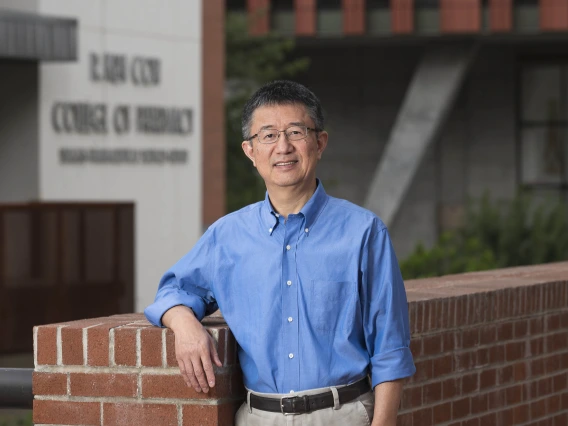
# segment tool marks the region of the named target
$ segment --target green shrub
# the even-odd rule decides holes
[[[527,194],[519,194],[511,202],[492,202],[487,193],[477,203],[470,202],[461,228],[443,234],[432,248],[426,249],[421,243],[401,264],[401,271],[405,279],[421,278],[474,271],[568,260],[568,210],[565,202],[553,201],[537,203]]]

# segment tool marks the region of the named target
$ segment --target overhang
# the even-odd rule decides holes
[[[77,20],[75,19],[46,16],[35,13],[14,11],[0,8],[0,59],[34,60],[49,61],[73,61],[77,59]]]

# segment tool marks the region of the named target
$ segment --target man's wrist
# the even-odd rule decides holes
[[[194,312],[191,308],[184,305],[176,305],[165,312],[162,318],[162,321],[165,326],[175,331],[178,326],[184,327],[188,321],[198,320]]]

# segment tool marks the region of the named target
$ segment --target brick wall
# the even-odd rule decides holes
[[[185,385],[179,373],[174,351],[174,336],[170,330],[153,327],[139,314],[132,314],[35,327],[34,332],[35,362],[36,366],[33,379],[34,400],[33,417],[35,425],[102,425],[139,426],[146,425],[159,426],[230,425],[243,396],[243,388],[240,370],[236,364],[236,349],[232,335],[220,318],[208,318],[206,322],[216,341],[223,367],[216,369],[216,386],[208,394],[198,393]]]
[[[568,426],[568,263],[494,271],[407,282],[412,336],[412,346],[417,372],[405,388],[399,419],[399,426],[508,426],[512,425],[557,426]]]
[[[567,426],[568,421],[568,263],[516,268],[407,282],[413,350],[418,373],[406,384],[400,410],[398,426],[487,426],[534,425]],[[208,425],[229,426],[243,395],[243,387],[236,359],[236,347],[233,337],[219,317],[206,319],[206,325],[215,337],[224,366],[217,370],[217,387],[209,394],[198,394],[186,387],[178,372],[173,349],[174,337],[170,331],[151,327],[139,313],[35,327],[34,334],[36,370],[34,374],[34,421],[36,425]]]

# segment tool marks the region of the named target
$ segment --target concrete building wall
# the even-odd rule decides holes
[[[37,200],[39,195],[38,144],[38,67],[36,62],[24,62],[2,61],[0,65],[0,99],[4,100],[0,104],[0,202],[19,202]]]
[[[39,104],[40,136],[40,196],[43,201],[57,200],[70,201],[132,201],[135,205],[135,309],[141,310],[154,299],[160,276],[196,242],[202,232],[202,90],[202,18],[201,1],[171,0],[166,8],[159,0],[88,1],[64,0],[41,0],[38,12],[43,14],[76,17],[79,22],[78,62],[72,63],[41,63],[40,68],[40,95]],[[102,133],[58,130],[52,121],[57,103],[79,103],[106,105],[107,131]],[[137,127],[137,111],[138,107],[150,107],[191,110],[191,131],[185,133],[144,131]],[[137,158],[136,162],[95,161],[91,160],[72,162],[62,160],[63,149],[88,154],[93,150],[105,151],[126,150]],[[159,62],[159,80],[138,84],[131,73],[136,59],[151,59]],[[105,77],[104,55],[117,55],[126,61],[124,79],[111,80]],[[114,126],[114,113],[119,106],[128,108],[131,126],[121,133]],[[174,151],[187,152],[187,161],[143,160]],[[98,80],[92,77],[91,54],[99,56]],[[58,115],[61,127],[65,121]],[[110,65],[111,74],[117,69]]]
[[[452,226],[463,210],[468,197],[480,197],[488,189],[494,198],[512,198],[517,188],[516,173],[515,92],[516,60],[520,49],[511,46],[488,46],[481,48],[470,70],[448,119],[436,143],[430,147],[390,229],[390,233],[399,257],[404,258],[421,241],[427,246],[435,242],[441,230]],[[362,205],[371,178],[390,133],[410,80],[423,51],[423,47],[407,45],[371,46],[313,47],[301,49],[299,53],[311,57],[312,65],[306,74],[299,77],[300,81],[308,85],[320,98],[326,111],[330,141],[318,173],[330,194]]]

